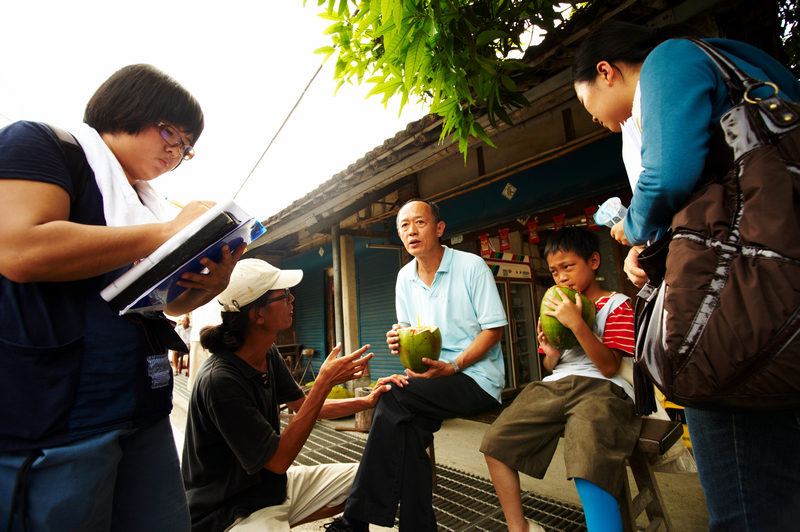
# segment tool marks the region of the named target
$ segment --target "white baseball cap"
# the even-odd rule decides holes
[[[229,284],[224,291],[217,296],[222,312],[239,312],[239,309],[256,300],[270,290],[278,290],[296,286],[303,278],[303,270],[281,270],[260,259],[245,259],[238,261],[232,273]]]

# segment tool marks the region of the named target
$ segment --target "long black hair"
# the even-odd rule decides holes
[[[202,347],[211,352],[221,349],[227,349],[234,352],[244,344],[245,334],[250,324],[250,318],[249,311],[254,308],[260,308],[266,305],[270,292],[269,290],[256,300],[244,306],[237,312],[221,312],[222,323],[217,326],[208,326],[203,328],[200,333],[200,340]]]
[[[593,83],[597,75],[596,65],[602,61],[606,61],[619,71],[618,64],[640,65],[655,47],[669,39],[681,37],[707,38],[705,34],[695,28],[680,24],[675,24],[653,29],[630,23],[612,20],[605,23],[590,34],[584,41],[576,53],[572,68],[573,83],[584,82]]]

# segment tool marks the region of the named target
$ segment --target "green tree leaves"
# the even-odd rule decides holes
[[[470,136],[480,138],[491,145],[487,132],[475,120],[484,108],[490,124],[497,128],[498,121],[511,124],[509,112],[529,104],[519,88],[521,83],[534,75],[527,64],[514,56],[521,57],[523,34],[534,25],[550,33],[577,7],[588,9],[593,2],[550,0],[316,0],[322,11],[319,16],[333,23],[323,32],[331,37],[332,45],[319,48],[314,52],[329,57],[336,55],[335,79],[339,89],[345,81],[360,83],[366,78],[373,86],[368,95],[382,95],[382,103],[399,95],[402,108],[409,101],[420,101],[433,112],[443,117],[442,140],[451,133],[465,156]],[[799,53],[797,0],[778,0],[778,12],[789,67],[797,74]],[[571,5],[572,10],[555,9],[566,4]]]
[[[496,40],[503,38],[507,38],[509,36],[506,32],[499,30],[486,30],[479,34],[477,38],[475,43],[477,47],[482,47]]]
[[[442,139],[452,133],[465,157],[470,136],[479,138],[492,145],[489,136],[473,114],[474,109],[485,108],[490,124],[496,128],[498,120],[511,124],[508,111],[529,104],[518,88],[519,81],[529,74],[529,66],[509,55],[516,51],[519,58],[523,50],[520,36],[535,23],[544,28],[554,28],[562,15],[553,8],[563,2],[543,0],[317,0],[318,5],[324,9],[319,16],[334,23],[324,31],[332,40],[332,45],[319,48],[315,53],[336,57],[335,79],[342,85],[344,81],[361,83],[365,75],[373,86],[368,95],[381,95],[384,105],[392,97],[401,97],[400,111],[409,100],[421,101],[433,112],[443,117]]]

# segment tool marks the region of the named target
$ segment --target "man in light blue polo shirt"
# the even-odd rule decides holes
[[[481,257],[444,247],[438,242],[445,228],[438,207],[431,202],[417,199],[408,202],[401,208],[397,218],[398,232],[406,249],[415,258],[399,272],[396,287],[397,324],[387,333],[387,342],[393,354],[398,354],[397,329],[418,323],[438,326],[442,334],[443,346],[439,362],[423,359],[430,369],[420,374],[407,370],[403,376],[394,376],[393,393],[382,396],[374,412],[369,438],[342,518],[327,525],[331,531],[364,532],[370,523],[386,527],[392,526],[400,502],[400,531],[435,532],[437,528],[432,505],[432,482],[430,461],[425,451],[444,419],[477,414],[499,404],[504,380],[504,368],[499,343],[507,319],[491,272]]]

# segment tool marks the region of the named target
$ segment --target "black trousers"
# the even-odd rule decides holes
[[[431,379],[410,379],[409,384],[403,387],[392,385],[392,390],[382,395],[375,409],[367,443],[344,513],[345,517],[385,527],[392,527],[400,503],[400,530],[411,532],[435,532],[437,528],[432,503],[432,480],[430,460],[425,450],[433,441],[433,434],[438,431],[444,419],[478,414],[498,404],[496,400],[480,388],[473,379],[463,374]]]

